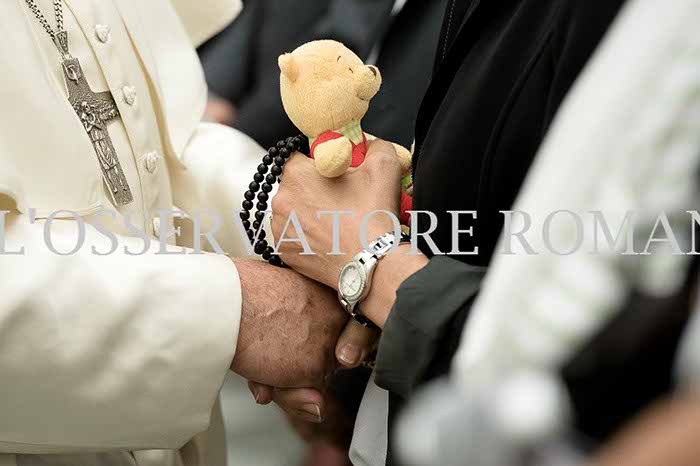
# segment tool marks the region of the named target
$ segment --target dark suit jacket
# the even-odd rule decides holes
[[[363,126],[366,131],[374,135],[410,148],[413,142],[415,125],[419,107],[432,77],[436,50],[447,0],[408,0],[401,11],[393,20],[380,45],[380,53],[376,64],[382,72],[384,84],[378,95],[373,100],[368,113],[363,120]]]

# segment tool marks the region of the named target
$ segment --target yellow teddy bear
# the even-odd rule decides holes
[[[362,132],[361,121],[368,111],[370,101],[378,92],[382,83],[382,76],[376,67],[365,65],[359,57],[341,43],[329,40],[321,40],[305,44],[290,54],[282,55],[279,59],[281,74],[281,94],[284,107],[291,120],[309,139],[310,153],[320,174],[330,178],[341,176],[351,167],[357,167],[363,162],[367,151],[367,141],[375,138]],[[394,144],[397,154],[406,173],[411,170],[411,154],[405,147]]]

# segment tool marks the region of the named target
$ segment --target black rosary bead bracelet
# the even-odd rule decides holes
[[[294,152],[300,152],[308,156],[310,152],[308,137],[302,135],[281,140],[268,150],[257,170],[244,196],[240,216],[247,235],[253,246],[255,253],[262,256],[264,260],[275,266],[284,266],[283,262],[272,246],[267,243],[265,231],[262,226],[273,186],[281,177],[285,163]],[[251,214],[255,207],[255,214]]]

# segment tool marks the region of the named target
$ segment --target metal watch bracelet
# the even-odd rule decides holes
[[[372,328],[378,327],[358,309],[360,302],[365,299],[371,288],[372,276],[377,263],[393,249],[396,243],[396,236],[392,231],[381,236],[369,245],[367,249],[357,254],[341,271],[338,287],[338,295],[340,302],[354,320],[365,327]]]

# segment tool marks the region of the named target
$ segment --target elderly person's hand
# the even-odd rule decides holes
[[[308,277],[333,288],[337,288],[340,269],[364,248],[360,237],[363,218],[370,212],[377,212],[367,222],[365,243],[371,242],[387,232],[395,230],[395,224],[390,216],[376,211],[385,211],[398,218],[400,203],[402,170],[393,145],[383,141],[375,141],[370,144],[365,162],[360,167],[350,170],[342,177],[330,179],[319,176],[313,161],[300,154],[294,154],[287,163],[278,193],[272,200],[272,227],[275,240],[297,238],[300,234],[289,220],[292,212],[296,215],[305,237],[314,255],[309,255],[301,242],[281,242],[278,251],[286,264]],[[334,216],[328,211],[343,212],[336,217],[339,221],[339,255],[334,248]]]
[[[282,389],[249,381],[249,387],[257,404],[266,405],[273,401],[291,417],[305,421],[320,423],[324,420],[327,412],[329,401],[321,390],[317,388],[304,388]],[[350,319],[336,344],[335,355],[341,365],[347,368],[354,368],[359,366],[376,345],[378,334],[377,330],[367,328]]]

